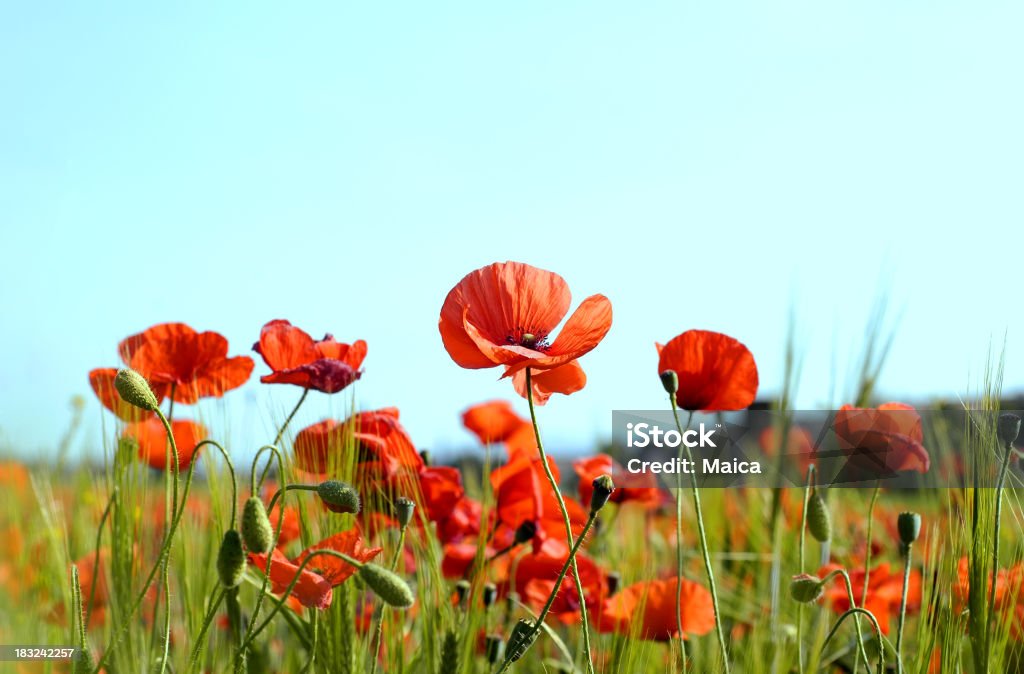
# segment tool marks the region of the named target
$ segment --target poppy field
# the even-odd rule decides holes
[[[450,413],[477,441],[473,454],[446,463],[432,456],[406,431],[398,408],[364,409],[357,394],[365,362],[376,355],[354,325],[318,340],[283,318],[253,328],[253,346],[231,344],[211,326],[158,323],[111,345],[111,361],[83,374],[103,409],[103,455],[58,463],[0,461],[0,644],[75,647],[73,659],[9,659],[2,665],[18,672],[313,673],[693,672],[770,673],[847,672],[972,673],[1024,671],[1024,526],[1017,448],[1021,417],[1002,408],[1001,365],[996,361],[971,398],[959,401],[953,425],[922,424],[925,403],[879,399],[874,388],[880,361],[867,358],[855,395],[829,417],[829,440],[864,480],[858,489],[828,482],[822,474],[815,440],[793,414],[786,380],[777,399],[765,403],[757,364],[776,355],[752,353],[738,336],[680,323],[677,335],[650,335],[649,373],[680,436],[703,420],[768,405],[778,421],[756,436],[765,455],[799,480],[790,486],[708,488],[692,474],[624,476],[628,455],[613,442],[580,457],[564,457],[545,448],[545,420],[557,417],[560,399],[616,383],[586,378],[586,358],[613,328],[612,302],[602,294],[572,302],[568,279],[517,261],[471,270],[438,303],[439,353],[452,367],[495,372],[493,400],[458,402]],[[198,410],[257,378],[290,408],[263,446],[238,447]],[[296,413],[324,408],[329,395],[349,413],[300,425]],[[938,474],[949,481],[943,487],[909,488]],[[684,443],[678,459],[694,458]]]

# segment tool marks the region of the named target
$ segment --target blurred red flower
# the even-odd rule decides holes
[[[597,456],[574,460],[573,467],[579,479],[580,503],[589,505],[593,491],[593,480],[602,475],[613,476],[616,486],[609,500],[615,503],[636,502],[648,507],[655,507],[662,502],[662,494],[658,488],[656,475],[648,473],[629,473],[619,465],[608,454],[598,454]]]
[[[715,626],[714,610],[710,593],[704,586],[684,578],[679,586],[676,578],[638,582],[626,587],[605,601],[600,613],[599,631],[630,635],[635,631],[641,639],[667,641],[678,637],[676,614],[676,601],[678,595],[681,599],[684,639],[689,635],[703,635],[709,633]]]
[[[119,418],[127,422],[139,421],[147,417],[150,413],[122,400],[114,385],[114,379],[119,368],[97,368],[89,371],[89,379],[90,385],[103,406],[112,412]],[[168,384],[150,381],[150,386],[159,402],[163,401],[170,389]]]
[[[920,416],[912,406],[891,401],[876,408],[857,408],[846,404],[837,411],[833,425],[840,449],[848,458],[848,463],[860,470],[881,476],[898,471],[910,470],[924,473],[928,471],[930,464],[930,457],[923,445],[923,434]]]
[[[464,368],[475,369],[505,366],[504,377],[515,376],[516,391],[525,396],[525,369],[530,368],[536,371],[532,377],[535,401],[542,405],[552,393],[569,394],[584,388],[586,377],[576,360],[596,347],[610,329],[612,317],[610,301],[601,294],[586,298],[565,323],[556,340],[550,341],[550,334],[562,321],[569,309],[571,297],[567,284],[560,275],[517,262],[492,263],[468,274],[448,293],[440,313],[439,328],[444,346],[454,361]]]
[[[890,618],[898,616],[902,595],[903,575],[902,570],[893,571],[887,562],[878,565],[871,570],[868,579],[869,583],[866,598],[863,607],[874,614],[884,634],[890,634]],[[850,608],[845,580],[837,576],[830,584],[825,593],[824,599],[838,615]],[[908,587],[907,610],[910,615],[920,608],[922,596],[922,580],[920,572],[912,568]],[[864,585],[864,569],[860,566],[849,573],[855,597],[859,604]],[[822,567],[817,574],[820,579],[829,573],[841,567],[834,563]]]
[[[568,550],[563,550],[558,554],[553,554],[544,549],[520,557],[514,565],[515,587],[520,589],[526,602],[539,610],[545,603],[553,590],[559,573],[568,556]],[[607,591],[606,573],[587,555],[579,552],[576,557],[577,567],[588,609],[592,610],[602,602]],[[551,609],[551,614],[563,624],[572,624],[579,620],[581,601],[571,572],[564,577]]]
[[[383,473],[388,476],[401,468],[408,468],[418,472],[424,463],[407,432],[399,422],[399,411],[395,408],[385,408],[378,410],[357,413],[342,423],[330,419],[319,422],[300,430],[294,441],[296,467],[306,472],[324,474],[330,466],[329,457],[333,454],[338,455],[344,450],[346,440],[351,437],[358,462],[379,462]]]
[[[260,377],[261,383],[280,384],[290,384],[331,394],[342,390],[361,377],[360,367],[367,353],[367,343],[359,339],[351,345],[337,342],[329,333],[320,341],[314,341],[312,337],[286,320],[272,320],[262,327],[259,340],[253,347],[273,372]]]
[[[152,417],[147,420],[128,424],[124,431],[124,436],[134,438],[139,446],[139,455],[152,467],[159,470],[165,470],[170,450],[166,430],[159,418]],[[197,445],[206,437],[206,430],[201,424],[187,419],[176,419],[170,423],[178,452],[178,470],[186,470],[193,459]]]
[[[524,423],[528,423],[515,412],[510,402],[503,400],[494,400],[472,406],[463,412],[462,419],[464,426],[476,436],[482,444],[487,445],[492,443],[503,442],[507,439]]]
[[[713,411],[736,410],[746,408],[754,401],[758,386],[758,374],[754,359],[748,348],[735,339],[720,333],[702,330],[689,330],[675,337],[665,345],[655,344],[659,354],[658,372],[674,371],[678,378],[677,403],[680,408],[692,411]]]
[[[496,512],[499,524],[492,541],[495,546],[502,547],[511,543],[516,529],[525,522],[532,522],[536,527],[533,543],[535,548],[550,538],[559,545],[565,545],[565,525],[556,497],[549,485],[540,459],[521,457],[492,471],[490,478],[496,501]],[[581,531],[587,516],[583,507],[570,496],[564,499],[574,533]],[[557,482],[559,478],[559,470],[554,460],[548,456],[548,464]]]

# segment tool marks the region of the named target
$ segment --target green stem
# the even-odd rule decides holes
[[[723,659],[723,673],[728,674],[730,670],[729,658],[722,621],[714,573],[708,548],[698,485],[695,471],[691,470],[690,474],[693,497],[697,520],[700,546],[709,583],[709,588],[712,599],[717,636]],[[670,400],[676,425],[681,436],[684,432],[680,424],[675,396],[670,394]],[[691,468],[695,467],[693,461],[692,453],[688,445],[682,443],[687,459],[691,463]]]
[[[582,543],[597,517],[597,513],[592,511],[580,535],[576,540],[567,559],[563,564],[554,585],[542,610],[530,631],[526,635],[524,639],[525,643],[530,643],[534,637],[539,631],[557,596],[570,566],[575,566],[575,557]],[[501,674],[511,665],[510,653],[506,652],[501,668],[497,671]],[[584,594],[580,594],[580,600],[581,606],[585,604]]]
[[[837,631],[843,620],[849,616],[863,614],[869,618],[875,630],[878,642],[879,656],[879,661],[878,670],[879,674],[884,674],[884,643],[881,630],[876,618],[871,612],[865,609],[856,607],[852,607],[841,615],[831,629],[822,645],[822,654],[831,639]]]
[[[268,512],[272,510],[277,501],[283,496],[285,492],[290,490],[313,491],[318,491],[318,485],[304,484],[289,484],[283,486],[274,493],[267,507]]]
[[[101,518],[98,526],[95,547],[92,575],[93,580],[90,589],[88,603],[85,609],[84,625],[87,630],[91,620],[92,607],[95,601],[96,589],[98,584],[97,579],[99,569],[100,553],[103,529],[111,511],[112,507],[116,502],[119,493],[116,486],[112,492]]]
[[[814,482],[815,464],[809,464],[807,472],[799,538],[799,568],[798,573],[803,574],[805,567],[805,547],[807,514],[810,495]],[[805,669],[802,638],[803,616],[804,603],[798,603],[797,630],[797,640],[799,673],[803,674]]]
[[[191,652],[188,666],[186,671],[190,673],[194,670],[197,664],[205,636],[220,605],[224,598],[225,594],[223,588],[218,587],[207,611],[206,611],[200,631],[195,638],[195,643]]]
[[[847,592],[848,600],[852,609],[857,609],[857,603],[854,596],[851,578],[845,569],[838,569],[826,575],[822,582],[827,584],[833,577],[840,576],[843,578]],[[856,674],[859,667],[859,662],[862,657],[868,666],[868,659],[864,645],[862,628],[860,623],[859,616],[855,616],[854,620],[857,636],[858,647],[853,670],[853,674]],[[880,658],[882,657],[881,650],[880,652]]]
[[[872,552],[873,516],[874,510],[880,493],[881,485],[881,477],[876,482],[869,505],[867,519],[866,543],[863,586],[860,601],[861,606],[865,604],[868,595],[871,566]],[[854,669],[856,671],[862,651],[858,651],[857,658]],[[854,619],[858,626],[860,625],[859,615]],[[857,604],[851,604],[852,607]]]
[[[992,624],[995,614],[995,597],[999,566],[1000,533],[1002,504],[1002,493],[1012,453],[1012,447],[1005,447],[1004,456],[1000,470],[995,492],[995,506],[993,540],[993,551],[991,575],[986,617],[986,631],[985,644],[986,660],[989,659],[993,628]]]
[[[682,470],[676,472],[676,492],[675,496],[676,506],[676,571],[677,589],[675,605],[676,623],[679,639],[681,666],[683,672],[687,671],[687,660],[684,627],[682,617],[682,589],[684,566],[683,539],[683,483]],[[692,422],[693,412],[691,411],[688,416],[686,426],[687,431]],[[684,454],[684,445],[681,445],[678,456],[681,462]],[[683,429],[679,428],[679,432],[683,435]],[[676,416],[677,427],[679,427],[678,420]]]
[[[309,393],[309,389],[304,389],[302,394],[298,401],[279,429],[272,444],[277,446],[280,442],[286,429],[305,400]]]
[[[558,503],[563,518],[568,546],[571,550],[575,548],[569,514],[557,482],[552,472],[543,446],[536,415],[532,384],[532,377],[531,368],[527,367],[525,371],[527,397],[531,420],[533,427],[538,451],[545,474]],[[576,587],[581,603],[580,609],[582,626],[583,648],[587,663],[588,674],[594,674],[594,669],[591,648],[585,594],[579,574],[574,553],[570,554],[569,561],[571,565]]]
[[[902,647],[905,619],[912,559],[912,543],[906,545],[906,557],[902,589],[896,644],[897,670],[898,674],[903,674]]]
[[[387,605],[382,601],[377,619],[370,651],[372,659],[371,674],[375,674],[377,670],[380,650],[382,643],[383,624]],[[400,536],[390,564],[390,570],[395,571],[404,548],[406,533],[406,526],[400,528]]]

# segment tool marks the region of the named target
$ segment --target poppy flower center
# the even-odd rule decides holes
[[[516,327],[506,338],[506,343],[512,345],[516,345],[539,351],[544,351],[548,349],[549,345],[547,338],[547,333],[532,330],[528,328]]]

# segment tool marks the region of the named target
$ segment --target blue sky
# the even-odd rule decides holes
[[[0,440],[24,453],[53,447],[68,416],[67,399],[79,392],[89,400],[83,447],[99,445],[103,417],[86,384],[89,368],[116,364],[116,341],[153,323],[175,320],[227,335],[234,353],[247,353],[265,320],[285,317],[313,334],[366,339],[371,346],[354,404],[366,408],[396,404],[417,443],[434,449],[468,444],[457,414],[471,402],[515,395],[495,371],[462,371],[445,355],[435,324],[444,295],[466,272],[496,260],[517,259],[562,273],[578,301],[600,291],[613,300],[615,323],[605,342],[582,361],[591,381],[578,395],[554,398],[541,415],[554,449],[580,448],[610,432],[611,410],[663,407],[653,345],[691,327],[723,330],[745,342],[756,355],[765,394],[778,390],[788,315],[794,311],[804,366],[798,401],[805,408],[842,403],[872,304],[885,293],[898,331],[879,389],[890,398],[955,397],[980,378],[990,342],[1007,340],[1007,388],[1024,387],[1019,347],[1024,315],[1015,304],[1019,279],[1024,100],[1020,83],[1022,5],[1010,2],[806,2],[764,3],[557,4],[316,6],[105,3],[75,6],[23,3],[0,9],[0,85],[4,99],[0,139],[0,307]],[[242,446],[263,442],[299,394],[289,387],[262,387],[255,379],[223,401],[200,405],[199,415]],[[300,415],[300,424],[345,411],[349,398],[315,395]]]

